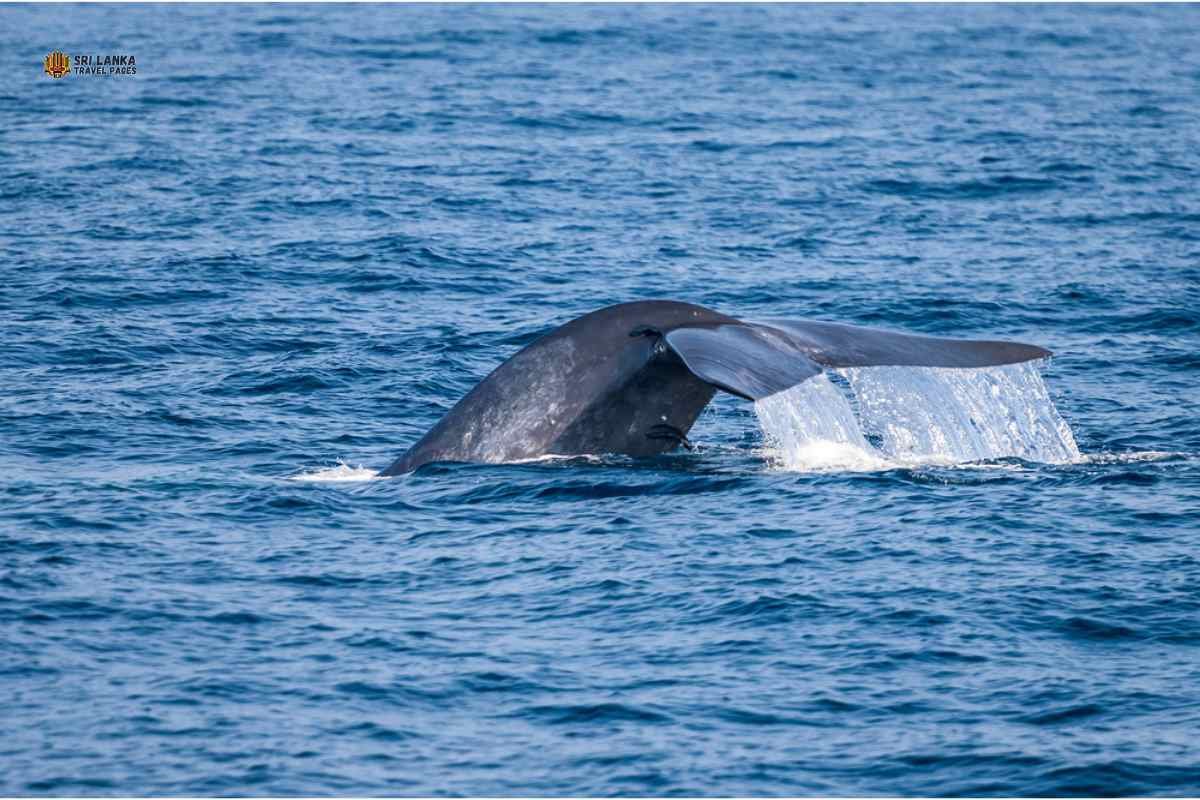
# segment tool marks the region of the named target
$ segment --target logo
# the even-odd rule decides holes
[[[70,73],[71,69],[70,60],[69,56],[61,51],[56,50],[46,55],[44,62],[44,73],[55,79],[59,79]]]
[[[74,55],[74,71],[77,76],[124,76],[137,74],[137,66],[135,56],[127,54],[110,54],[104,55]]]
[[[59,79],[71,74],[82,78],[122,76],[132,76],[137,74],[137,64],[135,56],[128,54],[77,54],[72,57],[58,49],[45,56],[43,63],[43,71],[53,79]]]

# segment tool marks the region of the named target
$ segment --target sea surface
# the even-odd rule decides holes
[[[448,794],[525,795],[1196,795],[1200,790],[1200,14],[1198,6],[49,6],[0,7],[0,772],[0,795]],[[691,431],[696,450],[643,461],[601,455],[504,466],[436,464],[392,480],[374,477],[496,365],[554,326],[609,303],[654,297],[691,301],[742,317],[818,318],[927,334],[1031,341],[1055,352],[1051,360],[1010,373],[846,373],[755,406],[721,395]],[[853,419],[804,398],[817,390],[892,414],[884,432],[848,431],[838,446],[869,456],[904,417],[890,457],[816,458],[797,432],[816,419]],[[1016,450],[930,448],[929,421],[978,401],[994,442],[1025,442]],[[137,75],[47,77],[41,59],[51,52],[134,55]]]

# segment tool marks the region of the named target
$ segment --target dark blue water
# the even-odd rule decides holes
[[[0,794],[1194,794],[1200,791],[1200,195],[1200,15],[1196,7],[7,7],[0,17],[0,659]],[[809,472],[768,468],[752,408],[722,397],[694,430],[698,451],[641,463],[610,459],[503,466],[435,466],[390,481],[294,481],[295,476],[352,477],[387,465],[493,366],[551,327],[608,303],[656,296],[693,301],[736,315],[824,318],[934,334],[1022,339],[1056,351],[1044,378],[1086,458],[1063,465],[1024,463]],[[50,80],[40,59],[54,50],[136,55],[137,76]]]

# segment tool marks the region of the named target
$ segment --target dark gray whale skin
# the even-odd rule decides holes
[[[382,473],[385,477],[405,473],[435,461],[505,463],[547,456],[613,453],[635,456],[654,456],[687,444],[686,434],[718,388],[751,401],[784,390],[828,368],[888,365],[978,367],[1014,363],[1050,356],[1043,348],[1010,342],[957,340],[904,334],[848,325],[801,320],[743,321],[700,306],[675,301],[657,300],[617,304],[583,315],[542,336],[499,366],[456,404],[430,431]]]

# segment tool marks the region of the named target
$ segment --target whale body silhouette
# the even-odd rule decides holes
[[[652,456],[690,445],[685,435],[718,389],[752,401],[783,391],[830,368],[879,366],[986,367],[1046,358],[1052,354],[1041,347],[1011,342],[951,339],[899,333],[852,325],[797,319],[743,321],[701,306],[667,299],[614,304],[577,318],[544,335],[504,362],[467,394],[436,425],[381,474],[397,475],[434,461],[504,463],[551,455],[616,454]]]

